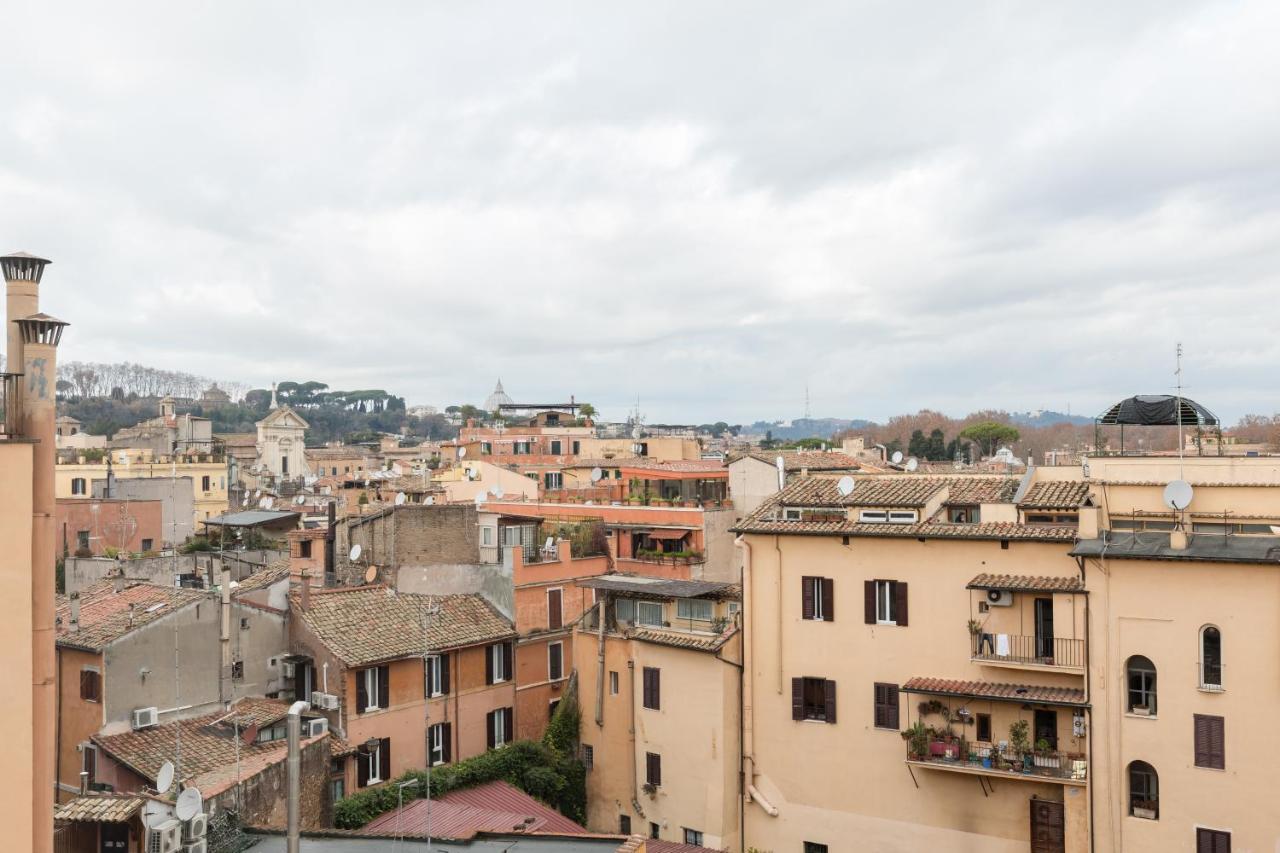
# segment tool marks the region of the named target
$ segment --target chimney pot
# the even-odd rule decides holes
[[[1182,551],[1187,549],[1189,542],[1189,537],[1185,529],[1179,528],[1170,532],[1170,548],[1173,550]]]
[[[309,610],[310,600],[310,590],[311,586],[310,579],[310,573],[305,570],[301,573],[301,586],[299,592],[299,602],[300,610],[304,612]]]

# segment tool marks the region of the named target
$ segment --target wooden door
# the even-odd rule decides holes
[[[1030,848],[1032,853],[1065,853],[1065,819],[1063,803],[1033,798],[1030,801],[1031,841]]]
[[[129,824],[119,823],[105,823],[100,823],[100,853],[123,853],[127,852],[130,830]]]

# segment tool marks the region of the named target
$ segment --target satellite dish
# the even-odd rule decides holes
[[[174,765],[170,761],[165,761],[162,765],[157,774],[156,780],[157,786],[157,793],[162,795],[166,793],[173,784],[174,772]]]
[[[322,495],[329,495],[333,492],[330,486],[324,486],[322,489]]]
[[[294,503],[299,506],[304,504],[306,499],[304,495],[298,495],[295,499]]]
[[[371,565],[367,570],[364,576],[365,583],[371,584],[375,582],[377,577],[377,568]]]
[[[242,500],[242,506],[247,507],[250,503],[250,497],[246,494]]]
[[[904,458],[904,454],[900,451],[895,451],[891,457],[891,462],[894,464],[900,464]]]
[[[255,490],[253,497],[256,499],[260,498],[262,494],[260,490]]]
[[[1163,499],[1166,506],[1177,511],[1186,510],[1193,498],[1193,489],[1190,483],[1184,480],[1176,480],[1169,483],[1164,490]]]
[[[435,497],[430,495],[425,498],[424,504],[429,506],[430,505],[434,505],[435,501]]]
[[[269,510],[273,507],[274,503],[274,499],[272,497],[268,497],[263,500],[263,508]]]
[[[407,500],[407,495],[403,492],[398,492],[394,499],[394,504],[397,506],[401,506],[405,504]]]
[[[457,456],[459,459],[464,458],[467,454],[466,447],[459,447],[457,451]]]
[[[603,470],[599,467],[594,467],[590,473],[590,478],[593,483],[597,482],[603,478],[604,474]]]
[[[837,484],[837,490],[842,497],[847,497],[853,492],[855,485],[855,481],[852,476],[846,475],[841,477]]]
[[[349,553],[349,558],[352,563],[358,561],[362,553],[362,546],[358,543],[352,546]]]
[[[913,472],[917,470],[919,466],[919,460],[913,457],[908,459],[905,465],[905,470],[909,472]]]
[[[175,811],[178,818],[183,821],[189,821],[202,811],[203,801],[202,795],[197,788],[192,787],[184,789],[177,799]]]

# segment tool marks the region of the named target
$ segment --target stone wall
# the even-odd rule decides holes
[[[280,829],[287,828],[287,760],[280,760],[240,783],[237,808],[237,786],[233,786],[213,798],[218,811],[225,810],[238,811],[240,822],[246,826]],[[330,752],[329,735],[302,745],[300,756],[300,824],[303,831],[326,828],[332,825],[332,804],[329,798],[329,770]]]
[[[379,581],[395,586],[397,568],[401,566],[472,565],[479,563],[477,514],[474,504],[408,505],[383,509],[369,515],[345,519],[338,524],[336,573],[339,585],[357,585],[363,583],[366,570],[371,564],[380,568]],[[351,565],[348,556],[353,544],[359,544],[363,550],[357,565]]]

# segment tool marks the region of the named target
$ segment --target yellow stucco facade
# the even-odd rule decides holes
[[[0,440],[0,544],[0,648],[0,660],[12,688],[0,694],[0,725],[13,735],[6,754],[4,774],[0,774],[0,817],[13,844],[33,837],[33,815],[35,790],[32,739],[24,734],[32,730],[34,723],[30,685],[33,679],[32,548],[33,490],[33,442]]]

